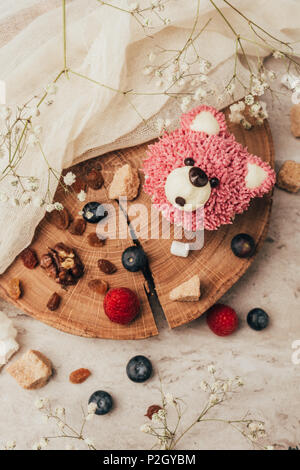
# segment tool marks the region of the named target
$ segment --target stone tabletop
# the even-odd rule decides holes
[[[55,367],[55,374],[46,387],[39,391],[23,391],[4,369],[0,372],[0,444],[10,440],[16,440],[18,449],[29,449],[40,437],[55,435],[53,426],[44,422],[34,404],[38,397],[49,397],[54,406],[65,406],[71,423],[75,426],[81,423],[81,405],[85,406],[90,395],[100,389],[110,392],[115,400],[115,409],[111,414],[96,418],[87,425],[87,433],[94,441],[99,449],[150,449],[154,443],[151,437],[141,433],[140,427],[145,421],[144,415],[149,405],[160,403],[160,376],[166,391],[183,398],[187,408],[183,420],[187,425],[200,411],[206,395],[200,389],[200,382],[207,377],[206,367],[213,362],[224,376],[241,376],[246,384],[234,399],[218,411],[217,416],[237,419],[249,411],[266,422],[268,437],[266,444],[276,444],[281,448],[300,443],[300,413],[299,409],[300,365],[292,362],[293,342],[300,339],[300,213],[299,196],[287,193],[276,188],[270,228],[267,240],[250,269],[221,300],[236,309],[241,320],[240,330],[230,337],[220,338],[211,333],[203,317],[175,330],[169,330],[164,318],[157,318],[160,336],[140,341],[119,341],[80,338],[60,332],[32,319],[0,299],[0,309],[13,317],[17,328],[21,354],[30,348],[40,350],[51,359]],[[265,98],[269,103],[270,123],[275,145],[277,169],[286,158],[300,161],[300,142],[290,134],[289,112],[291,105],[290,97],[279,94],[279,99]],[[221,423],[198,424],[181,442],[179,449],[246,449],[250,446],[241,435]],[[147,355],[153,363],[155,372],[153,378],[145,384],[135,384],[127,379],[125,368],[128,360],[136,354]],[[268,329],[258,333],[248,327],[245,320],[248,311],[255,307],[262,307],[270,314],[271,323]],[[93,374],[83,385],[72,385],[68,379],[69,373],[80,367],[88,367]],[[66,442],[52,441],[51,448],[64,449]]]

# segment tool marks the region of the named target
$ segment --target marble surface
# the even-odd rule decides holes
[[[182,423],[189,424],[197,415],[206,397],[199,386],[201,380],[207,376],[206,366],[213,362],[224,376],[243,376],[246,385],[236,397],[217,412],[217,417],[239,418],[249,411],[266,422],[268,437],[265,442],[283,448],[300,442],[300,417],[299,404],[300,366],[292,363],[292,343],[300,338],[300,239],[299,222],[300,216],[299,195],[292,195],[276,188],[270,229],[267,241],[250,269],[222,299],[236,309],[241,320],[239,332],[227,338],[220,338],[210,333],[204,318],[170,332],[164,318],[157,318],[160,336],[148,340],[122,342],[81,338],[65,334],[31,319],[0,299],[0,309],[15,317],[14,321],[19,333],[20,355],[29,348],[40,350],[52,360],[55,367],[55,376],[42,391],[23,391],[3,369],[0,373],[0,443],[16,439],[18,449],[28,449],[42,436],[55,435],[54,428],[44,422],[34,404],[37,397],[49,397],[54,406],[61,405],[67,408],[70,422],[75,426],[81,424],[81,405],[85,406],[91,393],[99,389],[107,390],[114,396],[116,407],[110,415],[95,418],[87,427],[87,435],[93,438],[99,449],[150,449],[153,444],[152,438],[140,432],[139,428],[145,421],[144,414],[148,406],[160,402],[159,374],[164,384],[165,390],[183,398],[188,406]],[[179,449],[248,449],[249,445],[242,436],[222,424],[200,424],[180,442]],[[275,145],[277,167],[286,159],[300,160],[300,141],[291,137],[289,121],[290,98],[280,95],[280,101],[269,102],[270,120]],[[155,371],[154,377],[146,384],[134,384],[127,379],[125,369],[127,361],[133,356],[141,353],[151,358]],[[270,313],[271,323],[267,330],[257,333],[248,327],[245,320],[248,311],[258,305]],[[75,386],[68,382],[69,373],[79,367],[88,367],[93,374],[83,385]],[[65,448],[66,441],[52,441],[51,449]]]

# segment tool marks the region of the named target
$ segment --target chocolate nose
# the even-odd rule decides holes
[[[177,204],[182,207],[186,204],[186,200],[185,199],[181,197],[177,197],[175,200],[176,204]]]
[[[196,187],[201,187],[206,186],[206,185],[208,182],[208,178],[205,172],[198,167],[192,167],[189,172],[189,178],[192,185]]]

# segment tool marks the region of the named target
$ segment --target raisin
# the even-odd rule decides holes
[[[51,311],[56,311],[59,307],[61,302],[61,298],[59,294],[55,293],[50,297],[50,298],[47,304],[47,308]]]
[[[65,207],[64,209],[60,211],[56,210],[46,214],[46,218],[48,222],[52,224],[56,227],[61,230],[66,230],[69,226],[71,221],[71,217],[67,209]]]
[[[110,275],[116,272],[117,270],[116,266],[111,262],[109,260],[103,259],[99,259],[98,262],[98,266],[101,271],[106,274]]]
[[[86,177],[86,181],[88,185],[91,189],[97,190],[101,188],[104,182],[104,180],[101,172],[98,170],[94,168],[88,172],[88,173]]]
[[[158,413],[158,411],[160,411],[162,409],[161,406],[157,405],[150,405],[148,409],[146,414],[144,415],[147,417],[151,420],[153,415]]]
[[[69,228],[70,233],[77,236],[81,236],[85,232],[87,223],[86,222],[85,220],[81,218],[76,218],[72,223]]]
[[[88,287],[93,291],[102,295],[106,294],[107,290],[108,290],[108,286],[107,282],[104,281],[99,279],[94,279],[88,283]]]
[[[22,293],[21,283],[19,279],[18,278],[14,278],[9,281],[8,290],[9,295],[13,300],[17,300],[21,297]]]
[[[91,374],[91,372],[87,369],[81,368],[79,369],[74,371],[70,374],[69,379],[71,383],[76,384],[80,384],[86,381],[87,379]]]
[[[27,248],[22,252],[20,256],[22,260],[25,267],[29,269],[34,269],[38,264],[38,259],[36,254],[35,251],[30,248]]]
[[[93,232],[88,235],[88,242],[90,246],[95,247],[102,247],[105,243],[105,239],[102,239],[98,237],[97,233]]]

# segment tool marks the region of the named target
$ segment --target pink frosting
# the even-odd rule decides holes
[[[182,226],[188,230],[195,231],[203,227],[203,222],[200,213],[183,211],[173,206],[167,199],[165,193],[165,185],[168,175],[176,168],[184,166],[184,160],[188,157],[192,157],[198,167],[205,171],[209,179],[215,177],[219,179],[220,183],[218,187],[212,188],[211,195],[204,207],[204,229],[214,230],[225,224],[231,224],[235,215],[243,212],[248,208],[250,201],[253,197],[260,197],[269,192],[275,183],[276,175],[272,168],[258,157],[248,153],[247,149],[237,142],[231,133],[225,140],[222,136],[210,136],[184,129],[178,129],[171,133],[164,135],[159,141],[149,146],[148,157],[144,161],[143,170],[146,176],[144,187],[145,192],[151,196],[153,205],[162,212],[165,217],[171,222]],[[255,163],[266,171],[267,177],[259,187],[252,189],[246,187],[245,178],[248,172],[248,163]]]

